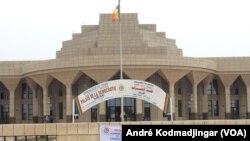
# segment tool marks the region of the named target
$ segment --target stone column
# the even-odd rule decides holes
[[[246,112],[247,119],[250,119],[250,75],[248,74],[243,74],[245,75],[241,75],[241,77],[243,80],[246,86],[246,93],[247,91],[246,99],[246,103],[247,105],[246,106],[247,110],[247,114]]]
[[[198,101],[197,96],[197,84],[194,83],[193,86],[193,93],[191,97],[191,101],[192,105],[191,106],[191,119],[198,119],[198,104],[197,99]]]
[[[26,81],[29,86],[32,90],[33,96],[31,97],[33,97],[32,101],[33,109],[33,114],[32,112],[33,116],[33,123],[38,123],[39,118],[38,117],[38,109],[39,111],[38,106],[38,100],[36,90],[37,86],[35,82],[31,79],[29,78],[25,78]]]
[[[174,86],[175,88],[175,83],[178,81],[188,73],[190,71],[183,70],[179,70],[167,69],[165,70],[161,70],[164,75],[167,79],[169,83],[169,90],[170,96],[172,100],[172,110],[173,120],[177,119],[176,118],[176,112],[179,110],[176,110],[175,105],[176,100],[175,99],[175,93]]]
[[[230,97],[231,93],[230,92],[230,88],[232,84],[236,79],[239,75],[235,74],[219,74],[219,76],[225,88],[225,106],[224,104],[225,108],[225,118],[227,119],[231,119],[231,101]]]
[[[10,98],[9,105],[9,123],[10,123],[14,124],[15,122],[16,117],[15,116],[15,91],[19,83],[20,79],[18,78],[10,78],[8,79],[0,79],[0,80],[3,84],[9,91],[10,96],[8,97]]]
[[[247,116],[247,119],[250,119],[250,85],[247,85],[247,114],[246,112]]]
[[[33,94],[33,98],[32,102],[33,106],[33,121],[34,123],[38,123],[38,100],[36,91],[36,87],[34,88],[32,88]]]
[[[193,88],[193,93],[191,97],[191,105],[192,103],[191,110],[191,119],[195,120],[198,119],[199,119],[199,115],[200,115],[203,113],[199,113],[198,109],[197,92],[197,87],[201,81],[202,81],[210,74],[206,72],[194,71],[193,71],[187,75],[188,79],[192,82]]]
[[[205,78],[203,82],[204,90],[202,97],[202,118],[203,120],[207,120],[208,118],[208,95],[207,91],[208,87],[213,80],[214,76],[213,74],[209,74],[211,75],[207,75],[209,76]]]
[[[72,122],[72,85],[71,84],[67,84],[66,87],[66,122]]]
[[[65,72],[51,73],[50,75],[56,78],[56,79],[62,83],[66,86],[66,98],[65,96],[66,100],[66,122],[72,122],[72,86],[77,79],[82,73],[81,73],[77,71],[67,71]]]
[[[43,115],[44,117],[48,115],[49,115],[49,107],[50,109],[49,104],[48,89],[48,87],[43,87]]]
[[[175,83],[170,83],[169,86],[169,91],[171,99],[171,104],[172,104],[170,108],[171,108],[171,112],[172,112],[173,119],[175,119],[175,112],[176,114],[175,107],[175,96],[174,87]]]
[[[202,119],[207,120],[208,118],[208,97],[207,90],[208,84],[204,84],[206,83],[202,84],[204,85],[204,95],[202,97]]]
[[[225,86],[225,110],[226,108],[225,112],[226,110],[225,117],[227,119],[231,119],[231,103],[230,96],[231,98],[230,91],[230,86]]]
[[[9,114],[10,118],[9,116],[9,123],[10,123],[14,124],[15,122],[15,118],[16,120],[15,115],[15,90],[9,90],[10,94],[9,110],[10,113]]]
[[[143,119],[143,111],[142,113],[143,109],[142,100],[138,99],[136,99],[136,121],[142,121]]]
[[[99,118],[100,122],[105,122],[106,120],[106,102],[103,102],[99,104]]]
[[[42,75],[37,75],[29,77],[32,80],[42,88],[43,96],[43,113],[42,117],[38,117],[38,122],[44,122],[45,116],[50,114],[49,111],[49,105],[48,101],[49,103],[48,91],[48,87],[52,80],[53,80],[52,77],[47,74],[40,74]],[[33,99],[33,103],[35,101],[36,103],[36,100]]]

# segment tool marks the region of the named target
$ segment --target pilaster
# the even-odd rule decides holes
[[[75,81],[79,78],[82,73],[83,72],[75,71],[69,71],[65,72],[60,72],[54,73],[50,73],[50,75],[54,77],[59,81],[65,85],[66,89],[66,122],[72,122],[72,102],[73,98],[72,93],[72,86]]]
[[[202,113],[199,113],[198,108],[198,100],[197,95],[198,95],[197,91],[197,87],[201,81],[205,79],[209,74],[210,73],[197,71],[193,71],[187,75],[188,78],[191,82],[193,86],[193,93],[191,97],[191,119],[199,119],[199,115]]]
[[[175,97],[175,93],[174,89],[175,83],[187,74],[189,73],[189,71],[183,70],[177,70],[171,69],[165,70],[166,69],[162,70],[161,71],[161,72],[166,78],[169,82],[169,91],[172,103],[171,107],[173,118],[174,120],[175,118],[175,112],[176,114],[175,106],[176,108],[175,101],[176,103]]]
[[[232,84],[237,78],[240,75],[236,74],[219,74],[219,76],[225,88],[225,117],[226,119],[230,119],[231,117],[231,99],[230,88]]]
[[[10,119],[9,123],[15,123],[15,118],[16,120],[15,115],[15,91],[19,83],[20,79],[21,78],[8,78],[4,79],[0,79],[0,80],[3,84],[9,91],[10,96],[9,97],[10,101],[9,102],[9,121]]]

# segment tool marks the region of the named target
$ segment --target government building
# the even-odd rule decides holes
[[[177,47],[175,40],[165,36],[165,32],[157,32],[155,24],[139,24],[138,18],[138,14],[121,14],[122,24],[123,74],[124,79],[131,79],[147,81],[156,85],[163,89],[167,94],[171,96],[172,103],[173,120],[241,119],[246,119],[250,118],[250,57],[210,57],[205,58],[189,57],[183,56],[181,49]],[[0,61],[0,124],[17,123],[38,123],[51,122],[55,123],[72,122],[72,99],[91,87],[100,83],[120,78],[119,22],[112,23],[111,14],[100,14],[99,25],[83,25],[81,29],[81,33],[74,33],[71,40],[63,41],[61,50],[57,51],[55,59],[36,61]],[[165,114],[154,105],[140,99],[124,98],[124,109],[127,121],[163,121],[170,120],[170,114]],[[93,107],[82,114],[74,118],[74,122],[102,122],[121,121],[120,115],[121,111],[121,100],[118,98],[103,102]]]

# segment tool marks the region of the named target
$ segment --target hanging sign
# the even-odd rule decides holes
[[[123,97],[137,98],[148,102],[156,106],[162,110],[163,112],[167,112],[169,104],[170,98],[161,88],[151,83],[145,81],[125,79],[126,80],[114,80],[101,83],[90,88],[85,91],[76,97],[76,101],[78,106],[79,112],[82,113],[89,109],[90,108],[100,103],[111,99]]]

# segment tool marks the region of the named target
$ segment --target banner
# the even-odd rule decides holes
[[[121,141],[122,139],[122,127],[120,126],[103,125],[102,125],[100,127],[100,141]]]
[[[116,98],[125,97],[136,98],[141,99],[150,103],[156,106],[162,110],[164,112],[166,112],[169,106],[170,97],[159,87],[151,83],[145,81],[137,80],[111,80],[113,81],[104,82],[94,86],[88,89],[76,97],[76,101],[78,106],[79,112],[83,113],[84,112],[93,106],[94,106],[104,101]]]

